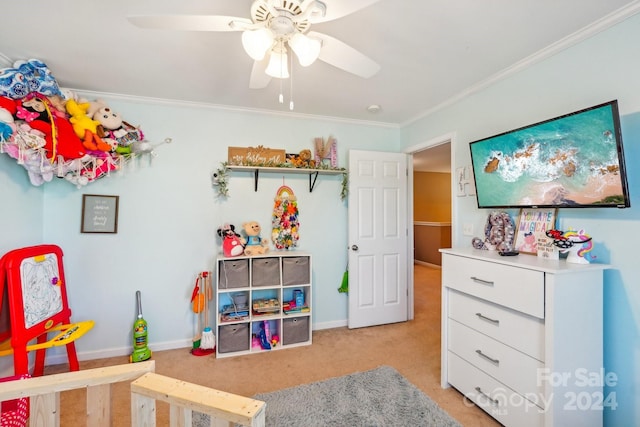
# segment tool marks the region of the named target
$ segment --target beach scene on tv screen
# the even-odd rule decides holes
[[[619,161],[616,131],[612,106],[608,104],[599,107],[472,143],[471,148],[478,203],[479,207],[508,206],[539,206],[624,205],[623,181]]]

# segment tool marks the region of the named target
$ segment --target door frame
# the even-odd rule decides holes
[[[432,139],[404,148],[403,152],[411,156],[411,161],[407,162],[408,171],[407,188],[407,224],[408,226],[407,253],[412,255],[407,257],[407,266],[408,294],[407,302],[408,306],[408,320],[414,320],[414,270],[413,266],[414,262],[414,237],[413,226],[414,218],[413,211],[414,207],[413,192],[413,154],[417,152],[443,144],[449,143],[451,152],[451,170],[455,164],[456,132],[451,132]],[[451,217],[451,221],[452,225],[456,223],[457,215],[457,206],[452,196]],[[456,241],[456,227],[451,226],[451,235],[452,242]],[[451,173],[451,189],[455,188],[455,178],[453,173]]]

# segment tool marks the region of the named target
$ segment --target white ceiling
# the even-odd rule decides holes
[[[380,0],[379,2],[346,17],[312,26],[312,30],[331,35],[359,50],[381,65],[379,73],[368,79],[357,77],[319,61],[307,68],[293,67],[293,86],[294,114],[308,114],[402,125],[500,75],[506,70],[540,52],[550,52],[593,32],[587,28],[602,29],[639,10],[639,1],[621,0]],[[285,106],[277,102],[280,80],[274,79],[265,89],[248,89],[252,61],[242,50],[240,32],[188,32],[139,29],[126,20],[127,15],[152,14],[214,14],[249,17],[250,0],[183,1],[163,2],[155,0],[111,0],[107,2],[63,0],[3,1],[0,31],[0,53],[12,60],[38,58],[46,63],[62,86],[83,90],[198,102],[244,109],[271,110],[288,114],[289,80],[284,81]],[[383,109],[373,115],[365,107],[378,103]]]

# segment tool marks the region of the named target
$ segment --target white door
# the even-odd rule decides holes
[[[348,197],[349,239],[349,299],[348,327],[353,328],[370,326],[404,321],[408,320],[407,292],[408,288],[407,267],[407,242],[408,238],[407,219],[407,155],[400,153],[376,152],[349,150],[349,193]]]

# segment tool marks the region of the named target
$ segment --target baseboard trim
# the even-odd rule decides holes
[[[342,320],[331,321],[329,322],[317,323],[313,324],[312,329],[315,330],[320,330],[331,329],[335,328],[344,327],[348,325],[348,322],[346,318]]]
[[[83,361],[106,358],[121,357],[126,357],[126,363],[133,350],[132,347],[120,347],[103,350],[95,351],[77,351],[78,360]],[[153,352],[158,351],[172,350],[192,347],[192,339],[188,339],[171,341],[150,344],[149,347]],[[320,330],[337,328],[347,326],[347,319],[334,321],[312,324],[312,330]],[[45,365],[55,365],[68,363],[66,351],[45,356]]]
[[[441,265],[434,264],[414,259],[414,264],[424,265],[425,266],[433,268],[441,269]]]

